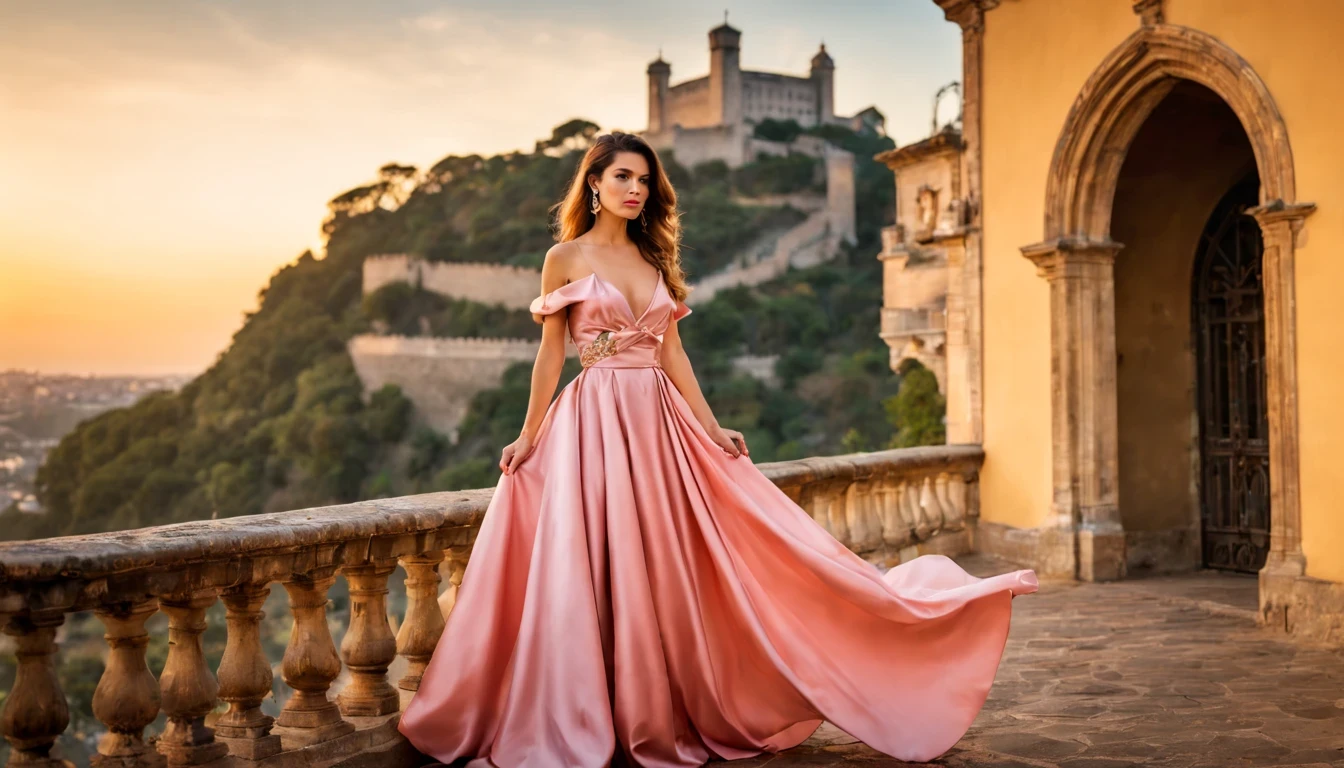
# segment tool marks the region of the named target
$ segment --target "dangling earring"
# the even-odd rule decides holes
[[[590,212],[594,215],[597,215],[601,209],[601,204],[599,199],[597,190],[594,188],[592,191],[592,196],[590,208]]]
[[[646,210],[642,210],[640,216],[641,223],[644,228],[647,228],[647,223]]]

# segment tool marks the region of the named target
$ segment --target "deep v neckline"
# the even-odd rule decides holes
[[[591,274],[596,280],[606,285],[621,298],[628,314],[635,324],[639,324],[652,309],[658,298],[658,292],[662,283],[662,274],[658,273],[653,296],[645,310],[640,315],[636,316],[632,306],[628,299],[616,286],[603,278],[595,272]]]
[[[645,310],[636,317],[633,306],[627,297],[613,284],[603,278],[591,267],[591,263],[582,252],[582,245],[576,242],[580,248],[580,252],[586,265],[592,270],[589,276],[606,285],[621,298],[627,312],[634,324],[638,325],[652,309],[657,301],[659,291],[663,284],[662,274],[661,270],[656,270],[656,279],[653,294]]]

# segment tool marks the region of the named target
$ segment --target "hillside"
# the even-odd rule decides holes
[[[529,154],[449,156],[426,171],[394,164],[381,168],[375,181],[333,198],[323,229],[328,241],[323,259],[306,252],[274,275],[228,347],[208,370],[177,393],[157,395],[85,421],[50,453],[37,478],[45,515],[0,514],[6,540],[123,529],[195,519],[226,517],[428,490],[491,486],[498,480],[498,450],[516,436],[526,405],[531,365],[515,366],[499,389],[479,394],[457,443],[415,424],[410,403],[392,386],[365,401],[344,344],[352,335],[370,330],[372,316],[394,314],[361,299],[361,264],[368,255],[400,251],[439,260],[538,266],[553,241],[545,212],[560,196],[597,126],[571,120]],[[897,405],[898,380],[887,368],[887,350],[876,334],[881,296],[879,230],[892,214],[892,175],[869,158],[892,145],[889,140],[828,127],[825,138],[857,154],[858,245],[835,263],[792,274],[757,288],[726,291],[698,309],[682,330],[703,387],[722,423],[746,432],[757,461],[885,447],[893,442],[897,422],[911,425],[898,441],[933,440],[927,412],[940,407],[936,391]],[[736,206],[732,196],[797,191],[817,182],[813,159],[800,157],[765,160],[731,171],[718,162],[685,169],[666,156],[668,170],[680,194],[686,228],[684,260],[692,279],[723,266],[761,231],[795,215],[787,209]],[[526,313],[453,301],[436,306],[436,321],[444,334],[538,334]],[[780,354],[778,390],[731,371],[730,359],[741,354]],[[570,361],[562,385],[579,372],[577,361]],[[443,301],[437,297],[411,295],[408,302]]]

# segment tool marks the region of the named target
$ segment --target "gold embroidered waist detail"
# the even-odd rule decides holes
[[[592,341],[584,346],[580,352],[580,360],[582,367],[587,368],[602,360],[616,355],[645,338],[651,339],[657,344],[661,344],[663,335],[653,333],[647,326],[628,326],[615,332],[608,330],[603,331]]]

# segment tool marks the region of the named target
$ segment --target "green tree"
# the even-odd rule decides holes
[[[942,444],[946,442],[945,422],[946,401],[939,391],[937,380],[933,373],[915,361],[909,360],[902,366],[900,389],[896,395],[884,401],[888,419],[897,430],[889,446],[895,448]]]

